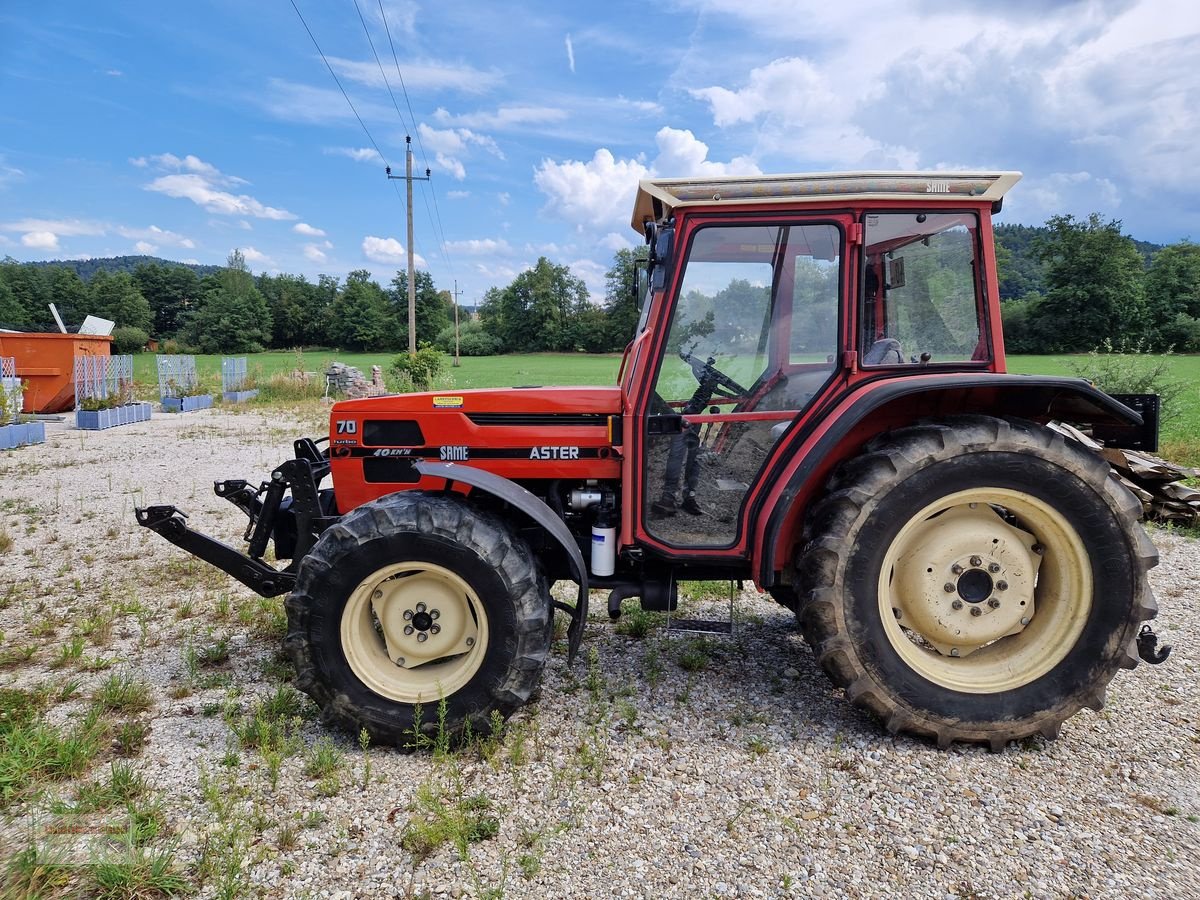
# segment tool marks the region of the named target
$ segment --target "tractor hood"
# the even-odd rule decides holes
[[[616,386],[592,387],[543,387],[539,386],[412,393],[337,402],[332,409],[331,423],[346,416],[358,418],[376,414],[390,418],[403,416],[421,419],[431,415],[463,416],[472,421],[502,416],[506,424],[545,424],[550,426],[574,419],[581,423],[594,417],[596,424],[603,425],[607,416],[622,414],[622,391]]]
[[[548,479],[617,480],[620,476],[620,458],[614,451],[614,422],[619,426],[623,394],[618,386],[597,387],[509,388],[417,393],[344,401],[332,406],[329,449],[338,507],[342,513],[387,493],[410,488],[441,489],[442,479],[420,477],[413,464],[419,459],[477,467],[517,482]]]

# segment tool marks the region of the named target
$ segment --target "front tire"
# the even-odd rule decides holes
[[[374,742],[406,747],[422,745],[441,728],[450,741],[488,732],[494,713],[506,716],[530,700],[538,685],[550,648],[552,610],[546,581],[526,543],[494,515],[474,509],[458,498],[403,491],[363,505],[326,530],[299,567],[296,588],[287,600],[288,634],[285,645],[297,669],[297,686],[318,702],[325,722],[354,734],[365,727]],[[438,706],[445,700],[445,716],[439,721]]]
[[[853,704],[877,714],[889,730],[933,737],[942,748],[955,741],[982,742],[999,751],[1011,740],[1038,734],[1054,739],[1062,722],[1083,706],[1099,709],[1116,670],[1135,666],[1138,623],[1155,615],[1156,607],[1145,573],[1157,562],[1157,553],[1137,521],[1141,505],[1110,476],[1107,463],[1053,431],[1031,423],[978,416],[897,430],[876,440],[838,474],[808,518],[796,573],[800,624],[821,665]]]

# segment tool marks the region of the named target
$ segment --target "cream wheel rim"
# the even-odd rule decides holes
[[[1000,693],[1031,683],[1053,669],[1070,652],[1083,630],[1093,603],[1092,573],[1087,552],[1075,528],[1048,503],[1026,492],[999,488],[978,488],[952,493],[926,506],[905,524],[890,545],[881,568],[878,590],[880,616],[891,647],[916,673],[945,688],[970,693]]]
[[[340,625],[341,644],[349,667],[370,690],[389,699],[410,704],[434,702],[463,688],[480,668],[488,643],[487,617],[477,593],[462,577],[443,567],[427,562],[403,562],[381,568],[360,583],[346,603]]]

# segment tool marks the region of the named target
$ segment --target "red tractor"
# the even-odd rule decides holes
[[[1111,677],[1138,662],[1140,628],[1157,610],[1146,576],[1158,556],[1138,522],[1141,505],[1112,477],[1106,461],[1047,425],[1067,421],[1112,445],[1153,449],[1158,425],[1080,379],[1005,375],[991,217],[1018,173],[856,173],[642,181],[631,223],[650,245],[639,286],[641,316],[614,386],[428,392],[335,403],[328,438],[297,440],[294,455],[258,487],[238,479],[214,487],[249,516],[247,553],[190,530],[173,506],[138,509],[139,522],[266,596],[288,593],[286,646],[297,668],[297,685],[316,699],[328,723],[403,746],[434,717],[413,712],[445,700],[445,729],[486,731],[495,713],[506,716],[534,696],[551,647],[553,615],[567,615],[569,655],[579,650],[591,589],[608,589],[611,616],[632,596],[649,610],[674,610],[680,580],[750,580],[794,612],[818,662],[853,704],[873,712],[890,731],[992,746],[1037,734],[1050,738],[1079,707],[1101,708]],[[549,586],[562,578],[579,584],[574,605],[551,598]],[[269,540],[285,568],[263,562]]]

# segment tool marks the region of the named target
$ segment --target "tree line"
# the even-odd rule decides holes
[[[1093,214],[1082,220],[1069,215],[1052,216],[1041,230],[1016,225],[997,228],[997,257],[1006,349],[1015,353],[1065,353],[1106,349],[1144,351],[1200,352],[1200,246],[1187,240],[1159,248],[1121,234],[1121,221]]]
[[[137,351],[152,337],[197,352],[254,352],[271,347],[326,346],[352,351],[398,350],[407,347],[407,273],[401,270],[383,286],[365,270],[352,271],[344,280],[321,274],[314,283],[301,274],[252,275],[241,252],[233,251],[224,267],[196,267],[143,258],[118,258],[116,270],[86,264],[90,279],[79,276],[80,261],[67,264],[0,262],[0,327],[52,329],[47,304],[53,300],[65,322],[78,324],[87,313],[114,320],[117,352]],[[996,239],[1000,297],[1008,351],[1026,353],[1084,352],[1105,347],[1200,352],[1200,246],[1186,240],[1163,248],[1122,235],[1120,222],[1094,214],[1085,219],[1055,215],[1042,227],[998,225]],[[464,355],[549,351],[613,352],[621,350],[632,336],[638,316],[633,290],[636,260],[645,250],[618,250],[607,273],[602,303],[593,303],[584,282],[564,266],[543,257],[504,287],[492,287],[484,294],[475,317],[462,317],[458,350]],[[415,273],[416,339],[448,353],[456,349],[450,292],[437,289],[429,272]]]

